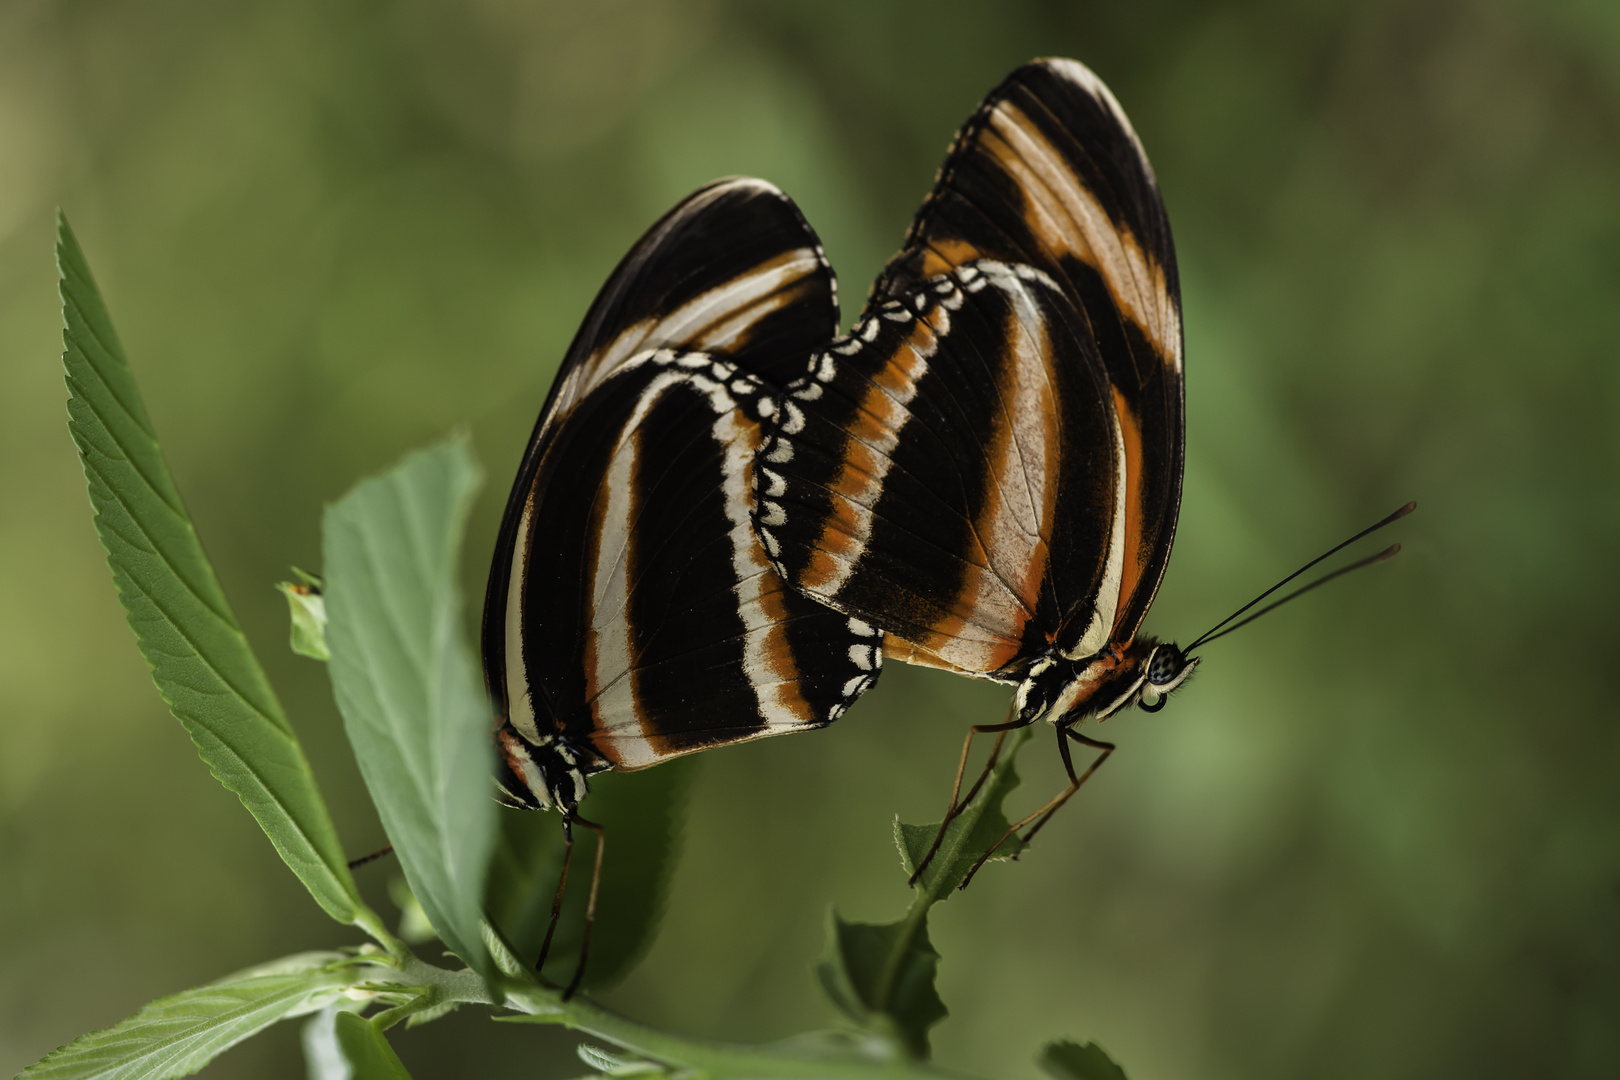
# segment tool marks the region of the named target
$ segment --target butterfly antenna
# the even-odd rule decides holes
[[[1375,555],[1336,570],[1294,591],[1234,625],[1228,625],[1281,588],[1323,561],[1346,547],[1408,515],[1416,509],[1416,501],[1411,501],[1378,522],[1359,532],[1310,561],[1241,607],[1183,649],[1184,653],[1227,634],[1297,597],[1349,572],[1384,561],[1394,556],[1401,548],[1396,544]]]

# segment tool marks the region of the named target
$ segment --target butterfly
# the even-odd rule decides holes
[[[993,90],[957,135],[933,189],[850,334],[839,337],[835,280],[813,231],[786,196],[761,180],[721,180],[687,198],[642,237],[604,286],[567,354],[531,438],[503,517],[486,594],[482,638],[486,683],[496,710],[499,796],[514,807],[561,809],[565,826],[599,827],[577,813],[594,772],[638,769],[696,750],[830,724],[876,681],[885,657],[1015,685],[1010,721],[970,730],[957,776],[958,792],[973,734],[1052,720],[1071,786],[1026,820],[1039,828],[1114,749],[1075,729],[1135,704],[1154,711],[1197,665],[1182,649],[1137,633],[1165,571],[1176,527],[1184,460],[1183,345],[1175,249],[1153,171],[1129,122],[1105,85],[1078,61],[1055,59],[1026,64]],[[1070,760],[1071,740],[1102,752],[1082,775]]]
[[[958,134],[900,249],[880,275],[855,330],[812,355],[776,414],[756,472],[756,528],[778,572],[799,592],[882,631],[885,657],[1015,686],[1008,722],[969,729],[945,819],[913,882],[931,859],[954,813],[972,736],[1051,721],[1070,784],[1006,832],[1008,837],[1033,821],[1026,842],[1113,752],[1115,746],[1078,730],[1134,705],[1155,713],[1198,666],[1191,650],[1340,575],[1393,556],[1399,546],[1341,568],[1229,627],[1233,620],[1322,560],[1416,508],[1411,503],[1302,567],[1184,648],[1139,632],[1166,570],[1177,526],[1185,452],[1184,349],[1178,273],[1170,226],[1151,165],[1125,113],[1097,75],[1075,60],[1049,58],[1022,66],[989,94]],[[1099,751],[1087,770],[1075,771],[1071,742]]]
[[[833,609],[882,629],[886,657],[1016,686],[1011,721],[980,732],[1052,720],[1073,789],[1081,783],[1069,759],[1069,741],[1112,750],[1075,729],[1139,702],[1155,710],[1197,665],[1173,644],[1138,634],[1164,573],[1176,529],[1184,459],[1183,337],[1177,268],[1170,228],[1151,166],[1123,110],[1103,83],[1079,62],[1054,58],[1022,66],[990,93],[958,135],[900,250],[881,273],[855,330],[815,353],[793,383],[760,454],[755,524],[776,569],[796,590]]]
[[[823,726],[838,717],[878,674],[875,631],[785,587],[751,528],[753,460],[777,401],[774,389],[837,330],[835,282],[815,235],[786,195],[760,180],[732,179],[709,185],[683,201],[642,238],[605,284],[564,360],[527,449],[503,517],[486,594],[482,636],[486,684],[498,716],[499,796],[512,806],[573,811],[587,791],[587,776],[607,769],[634,770],[712,746]]]
[[[573,823],[599,831],[577,812],[592,773],[642,768],[704,748],[823,726],[836,719],[877,677],[882,657],[877,630],[785,586],[751,526],[754,459],[781,399],[778,391],[838,329],[835,280],[815,234],[786,195],[760,180],[732,179],[715,182],[685,199],[646,233],[609,277],[564,358],[522,461],[502,519],[487,586],[481,636],[485,681],[494,708],[498,798],[510,806],[561,810],[570,855]],[[570,994],[584,972],[583,949]]]

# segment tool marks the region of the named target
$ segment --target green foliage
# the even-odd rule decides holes
[[[302,1026],[301,1041],[309,1080],[352,1080],[352,1070],[337,1040],[335,1025],[337,1015],[341,1012],[362,1012],[367,1003],[345,997],[318,1012]]]
[[[1030,728],[1009,732],[992,776],[967,806],[952,819],[931,861],[918,878],[917,887],[921,893],[940,901],[961,886],[988,849],[1000,841],[991,860],[1016,858],[1027,846],[1019,835],[1008,835],[1010,823],[1002,809],[1005,798],[1020,782],[1013,764],[1018,751],[1031,736]],[[913,873],[939,834],[940,823],[914,825],[895,821],[895,839],[907,874]]]
[[[437,938],[437,933],[403,875],[397,875],[390,878],[388,889],[390,896],[400,911],[400,920],[396,931],[399,938],[410,945],[419,945]]]
[[[1037,1062],[1041,1069],[1056,1080],[1127,1080],[1124,1071],[1094,1042],[1079,1044],[1064,1039],[1047,1045],[1043,1050]]]
[[[327,618],[321,580],[294,567],[294,572],[302,579],[299,583],[279,582],[276,587],[288,600],[290,618],[289,645],[294,653],[325,662],[331,657],[325,638]]]
[[[396,1022],[427,1023],[466,1003],[504,1008],[534,1022],[566,1024],[613,1043],[627,1052],[583,1051],[586,1061],[607,1076],[675,1074],[694,1080],[761,1080],[772,1077],[929,1078],[927,1030],[946,1014],[932,984],[938,957],[927,937],[927,912],[1006,831],[1001,802],[1018,782],[1012,760],[1027,734],[1015,733],[982,789],[947,830],[935,867],[922,876],[905,919],[883,927],[832,920],[832,946],[819,976],[836,1005],[865,1032],[815,1032],[774,1046],[750,1047],[681,1039],[615,1016],[581,995],[565,1003],[520,958],[543,934],[559,860],[556,824],[542,815],[506,815],[497,826],[489,785],[488,709],[464,633],[457,575],[461,537],[480,474],[464,438],[450,439],[359,485],[325,513],[325,579],[282,588],[293,608],[295,650],[327,658],[334,691],[365,780],[405,871],[404,910],[418,902],[436,933],[471,968],[449,971],[420,961],[360,902],[303,753],[220,589],[170,478],[100,298],[65,220],[59,234],[71,427],[83,460],[100,534],[130,621],[161,692],[216,776],[251,810],[290,866],[330,914],[365,928],[390,949],[302,954],[155,1002],[120,1024],[78,1039],[23,1072],[25,1080],[156,1080],[193,1073],[226,1049],[281,1019],[318,1012],[303,1034],[315,1080],[409,1080],[383,1032]],[[589,985],[620,978],[651,941],[675,856],[689,763],[678,763],[643,775],[600,777],[588,807],[608,829],[609,847]],[[571,971],[587,887],[574,888],[549,975],[559,980]],[[896,826],[907,867],[932,839],[931,827]],[[595,854],[586,841],[575,854],[583,872]],[[1017,853],[1016,841],[996,847],[998,858]],[[368,1019],[360,1014],[375,1003],[387,1008]],[[1070,1061],[1061,1043],[1047,1057]]]
[[[69,425],[88,483],[95,524],[131,627],[161,696],[187,731],[214,776],[243,802],[291,869],[330,916],[345,923],[376,923],[358,895],[335,831],[302,748],[226,600],[170,474],[117,335],[79,246],[65,218],[59,218],[57,248],[64,327],[63,358],[69,395]]]
[[[310,953],[290,958],[148,1004],[133,1016],[112,1027],[79,1038],[22,1072],[20,1080],[155,1080],[192,1074],[225,1050],[275,1022],[325,1008],[358,980],[355,959],[334,953]]]
[[[939,957],[927,935],[928,910],[960,886],[985,853],[995,846],[994,860],[1014,857],[1027,847],[1019,836],[1008,836],[1009,822],[1001,806],[1020,781],[1014,765],[1017,753],[1030,736],[1028,728],[1009,732],[993,769],[975,795],[951,820],[937,852],[917,881],[911,907],[903,918],[887,925],[846,922],[834,912],[830,915],[827,951],[817,969],[818,978],[829,999],[845,1017],[870,1030],[897,1039],[910,1054],[923,1059],[929,1054],[927,1031],[949,1013],[933,986]],[[895,822],[895,833],[905,872],[910,875],[938,836],[940,823],[919,826]]]
[[[627,774],[602,774],[591,779],[591,793],[582,808],[587,817],[605,826],[607,846],[590,959],[583,985],[588,989],[612,985],[630,971],[653,940],[678,855],[687,792],[697,763],[688,757],[649,770]],[[485,910],[521,957],[537,958],[550,917],[562,855],[562,832],[556,815],[501,808],[499,832],[485,889]],[[554,983],[565,984],[572,976],[578,954],[596,840],[591,830],[576,829],[571,881],[544,974]]]
[[[410,1080],[410,1076],[382,1033],[375,1024],[351,1012],[340,1012],[335,1015],[334,1026],[337,1044],[353,1080]]]
[[[462,605],[457,581],[462,532],[481,475],[464,437],[409,455],[399,466],[356,487],[325,512],[323,529],[330,671],[335,695],[365,780],[413,892],[446,945],[478,971],[491,971],[480,935],[482,886],[495,831],[489,712],[464,635]]]
[[[658,1064],[632,1055],[616,1054],[588,1043],[583,1043],[576,1049],[580,1059],[602,1076],[617,1078],[661,1076],[666,1075],[668,1071]]]
[[[925,908],[919,916],[881,925],[847,922],[830,912],[828,952],[817,968],[818,980],[831,1001],[847,1017],[861,1025],[898,1039],[915,1058],[928,1057],[927,1030],[949,1015],[933,984],[939,956],[928,939]]]

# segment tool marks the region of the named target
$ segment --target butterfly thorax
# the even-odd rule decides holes
[[[605,764],[572,745],[565,735],[543,730],[538,741],[532,740],[504,719],[496,728],[494,739],[498,757],[496,773],[497,799],[504,804],[519,809],[547,809],[555,806],[565,813],[571,812],[588,792],[587,775],[604,770]]]
[[[1027,724],[1043,719],[1067,727],[1089,719],[1104,720],[1132,704],[1142,702],[1146,696],[1161,698],[1186,680],[1197,661],[1184,657],[1175,645],[1144,636],[1123,644],[1110,644],[1097,654],[1078,659],[1068,659],[1055,649],[1035,660],[1018,689],[1015,701],[1019,719]],[[1147,706],[1155,712],[1159,705]]]

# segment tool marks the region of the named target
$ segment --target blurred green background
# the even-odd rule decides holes
[[[159,704],[112,593],[65,426],[51,239],[54,207],[67,209],[102,283],[183,491],[250,637],[262,649],[355,854],[381,844],[319,665],[288,654],[278,578],[318,563],[318,510],[357,478],[456,425],[468,425],[492,476],[476,514],[466,580],[476,597],[508,481],[560,355],[602,279],[643,228],[687,190],[725,173],[766,176],[798,199],[843,277],[847,319],[907,224],[955,127],[1010,68],[1034,55],[1073,55],[1096,68],[1127,108],[1156,166],[1179,244],[1188,335],[1188,468],[1179,544],[1148,630],[1187,640],[1293,565],[1413,496],[1423,508],[1397,530],[1408,552],[1209,648],[1198,678],[1165,712],[1109,725],[1122,750],[1020,865],[994,867],[933,919],[949,1018],[934,1039],[942,1063],[990,1077],[1030,1077],[1041,1041],[1096,1038],[1138,1079],[1317,1077],[1620,1076],[1620,748],[1616,733],[1620,290],[1620,6],[1603,0],[1090,4],[618,1],[598,4],[4,0],[0,24],[0,1074],[168,993],[279,954],[353,939],[325,920]],[[694,780],[686,847],[660,941],[609,1002],[642,1019],[692,1034],[767,1040],[828,1022],[809,975],[830,903],[854,919],[889,920],[907,901],[888,822],[937,818],[965,725],[1000,720],[1006,692],[893,664],[877,690],[832,730],[707,754]],[[569,1035],[465,1015],[395,1038],[418,1078],[579,1074]],[[213,1077],[299,1076],[296,1025],[285,1025],[212,1065]],[[1024,754],[1030,805],[1060,785],[1045,738]],[[364,887],[386,911],[386,862],[362,871]]]

